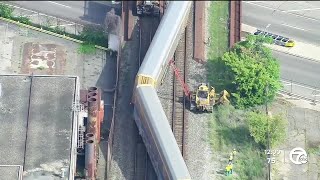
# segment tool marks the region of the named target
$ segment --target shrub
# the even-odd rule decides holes
[[[277,115],[273,117],[268,116],[260,112],[249,112],[247,115],[247,123],[249,128],[250,134],[254,139],[255,141],[265,147],[267,147],[268,143],[268,130],[269,132],[269,136],[271,148],[281,143],[285,139],[286,135],[286,130],[287,122],[281,115]]]
[[[12,16],[12,14],[14,10],[15,9],[7,5],[0,3],[0,16],[6,18],[11,18]]]

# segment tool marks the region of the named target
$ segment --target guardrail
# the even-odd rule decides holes
[[[295,98],[302,99],[313,102],[314,104],[319,103],[320,103],[320,88],[318,87],[314,87],[304,84],[296,82],[291,80],[285,79],[281,79],[281,83],[283,84],[283,87],[280,92],[288,95]]]

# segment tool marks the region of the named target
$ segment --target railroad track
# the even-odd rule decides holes
[[[187,68],[187,57],[186,52],[187,46],[186,41],[187,43],[187,34],[186,29],[183,34],[175,52],[174,58],[174,62],[176,67],[179,71],[181,77],[173,76],[173,89],[172,120],[172,124],[171,122],[172,129],[178,145],[183,157],[185,157],[186,153],[186,126],[187,122],[186,111],[186,99],[184,93],[183,85],[180,82],[178,78],[181,78],[183,82],[186,82]]]
[[[160,19],[156,17],[141,17],[143,18],[139,18],[138,23],[139,31],[138,35],[139,43],[138,68],[140,67],[146,54],[149,47],[152,41],[152,39],[156,31],[160,21]],[[153,169],[152,164],[149,157],[148,156],[145,146],[140,135],[138,135],[137,139],[135,158],[135,172],[134,179],[137,180],[143,180],[154,179],[156,175]]]
[[[229,15],[230,19],[229,30],[230,28],[229,37],[229,47],[232,48],[234,44],[240,41],[241,37],[241,22],[242,10],[242,6],[241,1],[230,1],[230,6]]]

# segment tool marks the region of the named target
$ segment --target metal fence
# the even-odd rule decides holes
[[[319,99],[320,93],[320,88],[316,87],[314,87],[304,84],[300,83],[290,80],[286,79],[282,79],[281,82],[283,85],[281,92],[282,93],[286,94],[295,98],[307,100],[312,102],[316,104],[316,103],[320,103],[320,97]]]
[[[10,7],[14,8],[13,15],[16,16],[20,16],[29,18],[32,23],[41,25],[42,26],[53,28],[57,28],[57,27],[61,30],[63,30],[68,33],[78,35],[82,32],[84,26],[80,24],[66,20],[62,19],[52,16],[41,13],[26,9],[16,6],[8,4],[5,5],[10,6]],[[5,3],[0,3],[3,4]]]

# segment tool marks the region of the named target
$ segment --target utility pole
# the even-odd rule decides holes
[[[269,117],[267,100],[268,92],[268,88],[269,84],[267,84],[265,88],[265,107],[267,118],[267,150],[270,151],[270,141],[269,126]],[[267,154],[268,158],[267,162],[268,164],[268,180],[271,180],[271,160],[270,153]]]

